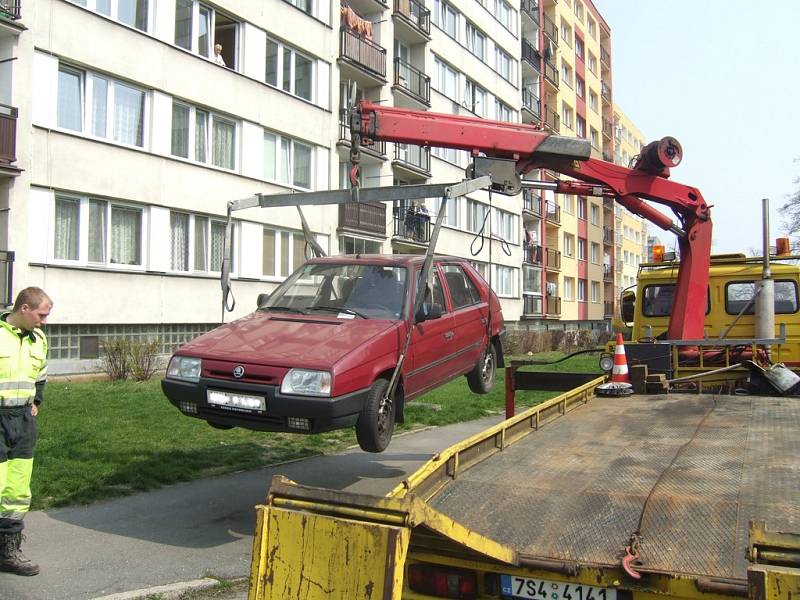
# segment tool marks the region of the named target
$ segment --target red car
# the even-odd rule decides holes
[[[413,314],[413,299],[424,257],[417,255],[354,255],[309,259],[269,296],[261,295],[256,312],[204,334],[177,350],[172,357],[161,388],[170,401],[186,415],[200,418],[219,428],[242,427],[255,430],[312,433],[355,426],[359,446],[366,451],[379,452],[387,448],[396,422],[402,422],[405,403],[459,376],[466,375],[469,386],[475,393],[487,393],[494,386],[497,365],[503,366],[502,337],[504,326],[500,303],[483,278],[464,258],[436,257],[433,264],[433,288],[417,313]],[[393,396],[386,392],[405,343],[408,328],[414,329]]]

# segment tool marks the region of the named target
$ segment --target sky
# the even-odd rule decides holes
[[[683,162],[672,170],[671,179],[697,187],[712,209],[714,253],[733,252],[762,253],[761,198],[770,198],[770,243],[785,231],[778,209],[800,185],[800,125],[800,0],[742,1],[738,0],[592,0],[611,29],[612,85],[614,103],[631,119],[649,142],[667,135],[677,137],[683,148]],[[674,243],[674,235],[651,226],[651,233],[658,235],[669,249]]]

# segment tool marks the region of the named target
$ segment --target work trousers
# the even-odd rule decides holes
[[[0,534],[21,532],[24,526],[23,519],[31,505],[31,491],[30,486],[33,463],[33,453],[38,435],[36,418],[31,415],[31,405],[11,408],[0,408]]]

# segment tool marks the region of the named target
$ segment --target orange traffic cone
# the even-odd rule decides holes
[[[617,382],[630,383],[630,378],[628,373],[628,369],[625,352],[622,334],[618,332],[616,341],[614,359],[614,365],[612,371],[611,382]]]

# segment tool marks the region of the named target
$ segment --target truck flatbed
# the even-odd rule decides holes
[[[702,576],[727,579],[746,579],[749,520],[765,520],[773,531],[800,531],[800,400],[792,398],[671,394],[592,399],[471,467],[463,469],[427,499],[429,505],[473,531],[515,550],[522,557],[574,562],[581,565],[618,566],[633,532],[641,525],[641,571]]]

